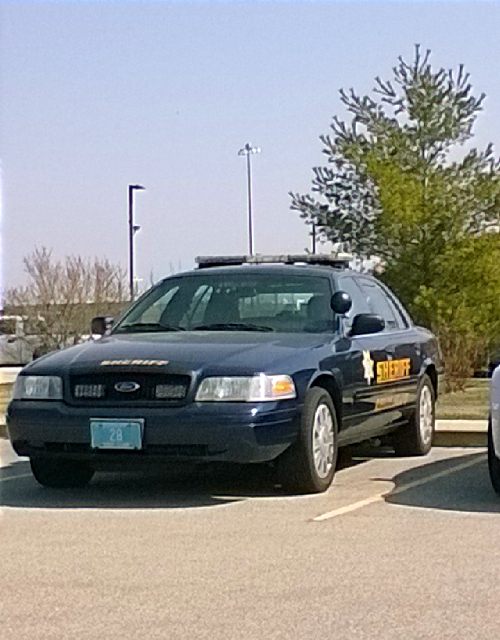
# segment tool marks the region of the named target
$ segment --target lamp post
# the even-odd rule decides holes
[[[253,255],[253,236],[252,213],[251,177],[251,169],[250,156],[261,152],[260,147],[254,147],[248,142],[238,153],[239,156],[246,156],[247,162],[247,182],[248,204],[248,233],[249,255]]]
[[[132,302],[135,298],[134,275],[134,239],[135,233],[141,228],[134,224],[133,214],[134,194],[134,190],[143,190],[146,188],[137,184],[128,186],[128,220],[129,242],[129,277],[130,299]]]
[[[312,222],[312,233],[311,231],[312,239],[312,254],[315,254],[316,252],[316,226],[315,222]]]

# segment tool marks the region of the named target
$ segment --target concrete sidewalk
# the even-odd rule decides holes
[[[0,385],[12,385],[16,378],[22,367],[18,367],[2,366],[0,369]]]

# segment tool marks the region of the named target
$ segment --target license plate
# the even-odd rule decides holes
[[[142,449],[142,438],[144,426],[144,419],[127,420],[107,419],[90,419],[91,447],[97,449],[112,449],[133,450]]]

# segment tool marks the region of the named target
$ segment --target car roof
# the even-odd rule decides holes
[[[359,271],[343,267],[335,267],[319,265],[303,264],[241,264],[243,265],[221,266],[206,267],[202,269],[195,269],[190,271],[174,274],[163,280],[178,277],[193,277],[237,275],[246,274],[287,275],[306,275],[328,277],[336,278],[341,275],[352,275],[357,276],[361,275]],[[361,274],[370,277],[370,274]]]

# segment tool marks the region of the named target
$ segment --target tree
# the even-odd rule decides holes
[[[128,292],[125,273],[119,266],[111,264],[107,259],[86,259],[79,256],[68,256],[62,261],[53,259],[51,250],[43,247],[36,249],[23,260],[29,280],[27,286],[11,288],[5,292],[5,305],[7,313],[15,313],[26,316],[29,324],[38,336],[39,343],[37,351],[43,353],[69,344],[79,336],[90,333],[90,319],[97,315],[109,315],[123,309],[128,299]]]
[[[342,243],[350,251],[354,246],[359,257],[368,257],[377,244],[376,233],[376,223],[381,211],[374,182],[364,173],[359,172],[357,166],[335,151],[332,151],[329,160],[334,167],[315,167],[312,191],[327,201],[317,201],[310,195],[291,194],[293,199],[292,208],[298,210],[307,223],[316,225],[316,232],[334,244]]]
[[[441,276],[433,288],[421,287],[417,302],[421,308],[427,309],[439,338],[442,349],[446,356],[447,374],[447,388],[451,390],[463,388],[465,380],[472,374],[473,370],[485,367],[484,357],[493,351],[497,351],[500,344],[500,316],[498,312],[498,299],[500,291],[500,234],[494,233],[467,238],[447,247],[439,261]]]
[[[393,79],[386,81],[376,78],[373,96],[359,96],[353,89],[340,91],[340,98],[351,117],[350,123],[334,116],[330,135],[320,136],[329,166],[313,168],[312,196],[291,193],[292,207],[309,223],[314,223],[324,239],[343,243],[344,248],[361,257],[378,256],[382,266],[382,279],[395,290],[419,321],[437,330],[444,319],[428,301],[429,295],[442,296],[440,308],[446,303],[454,310],[454,300],[445,295],[441,282],[443,269],[451,260],[458,282],[469,282],[461,275],[471,266],[458,258],[470,241],[475,261],[481,260],[475,241],[489,231],[498,233],[500,214],[500,165],[490,144],[484,151],[470,150],[457,159],[457,150],[470,141],[475,120],[481,110],[485,96],[474,97],[469,77],[461,64],[457,70],[432,70],[429,50],[424,55],[417,44],[413,62],[407,63],[401,56],[393,70]],[[471,312],[474,288],[462,292],[461,306]],[[455,317],[452,312],[447,321],[450,336],[461,328],[454,325]],[[488,286],[498,286],[490,271]]]

